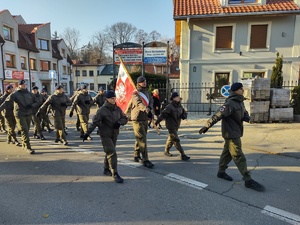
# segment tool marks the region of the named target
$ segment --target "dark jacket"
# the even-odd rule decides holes
[[[53,114],[53,116],[65,116],[66,112],[66,108],[71,105],[71,100],[64,94],[66,93],[58,93],[57,91],[52,95],[50,95],[40,108],[39,111],[40,112],[41,112],[48,109],[48,106],[51,105],[51,109]]]
[[[96,127],[99,127],[100,135],[102,137],[112,137],[119,134],[119,128],[117,129],[114,128],[115,124],[118,123],[121,125],[125,125],[127,122],[127,118],[126,116],[121,109],[121,108],[116,105],[110,104],[110,103],[106,101],[103,105],[103,106],[98,109],[94,117],[93,118],[92,123],[89,127],[88,132],[89,135]]]
[[[35,114],[37,113],[40,107],[44,102],[45,100],[44,96],[39,93],[35,94],[33,94],[38,102],[39,103],[32,108],[32,113]]]
[[[10,95],[6,99],[0,107],[0,111],[4,110],[2,109],[7,109],[11,104],[13,101],[14,105],[14,116],[19,117],[24,116],[28,116],[33,114],[32,109],[39,104],[34,95],[26,89],[20,89],[20,88]]]
[[[101,92],[103,93],[99,93],[95,96],[94,101],[94,103],[96,103],[99,109],[105,102],[105,92]]]
[[[163,120],[165,120],[167,129],[172,130],[178,130],[180,126],[181,120],[182,119],[186,119],[187,117],[187,113],[184,109],[180,102],[170,101],[172,102],[168,105],[166,107],[161,113],[158,118],[156,122],[156,123],[160,123]]]
[[[153,109],[154,113],[156,116],[160,115],[161,102],[160,101],[159,96],[153,95]]]
[[[93,99],[92,98],[88,93],[89,92],[81,92],[80,94],[76,95],[76,97],[74,99],[70,109],[70,112],[73,112],[76,107],[76,110],[77,114],[82,115],[89,115],[90,113],[90,109],[93,103]]]
[[[138,84],[137,88],[137,92],[136,90],[132,95],[131,102],[129,108],[129,109],[131,113],[131,120],[136,121],[148,121],[148,116],[147,109],[148,107],[148,110],[152,110],[153,104],[153,100],[149,93],[147,88],[145,87],[146,88],[140,87]],[[142,98],[140,93],[142,93],[148,98],[149,102],[148,106],[147,106],[143,103]]]
[[[244,103],[244,96],[235,94],[235,93],[230,91],[229,97],[227,98],[225,102],[211,118],[207,121],[207,125],[205,125],[209,128],[211,127],[219,121],[222,120],[222,137],[225,138],[239,138],[243,136],[243,121],[249,122],[250,118],[248,113],[245,108]]]

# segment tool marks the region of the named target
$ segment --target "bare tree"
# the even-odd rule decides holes
[[[62,35],[62,36],[64,40],[65,41],[70,53],[71,58],[74,59],[79,58],[77,57],[77,53],[76,51],[78,47],[78,45],[80,38],[80,33],[77,29],[68,27],[68,28],[65,29]]]
[[[155,30],[153,30],[149,35],[150,42],[151,41],[157,41],[161,39],[161,34],[159,33]]]
[[[106,36],[108,37],[108,41],[112,46],[112,43],[118,44],[132,41],[137,28],[131,24],[124,22],[118,22],[109,27],[106,27],[104,31]]]
[[[113,46],[109,45],[108,39],[104,32],[100,32],[102,31],[98,31],[93,35],[92,39],[93,47],[94,52],[93,50],[94,61],[93,59],[94,62],[96,57],[96,63],[101,64],[106,63],[107,59],[107,50]]]
[[[143,43],[141,42],[147,43],[149,39],[148,36],[149,36],[148,33],[147,34],[144,30],[140,29],[135,33],[135,34],[134,38],[136,43],[141,44]]]

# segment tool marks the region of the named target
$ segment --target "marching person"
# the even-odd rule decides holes
[[[71,97],[70,99],[73,104],[73,102],[76,96],[80,94],[81,92],[81,88],[77,88],[77,89]],[[77,116],[76,125],[76,130],[79,131],[81,130],[80,122],[79,118],[79,114],[78,116],[77,111],[76,113],[76,118]],[[76,110],[75,108],[75,112]]]
[[[131,118],[133,125],[134,134],[136,139],[135,143],[134,152],[134,161],[137,162],[141,161],[146,168],[151,168],[155,165],[149,161],[148,157],[147,140],[148,118],[148,113],[152,110],[153,101],[147,89],[147,83],[145,77],[141,76],[137,78],[137,87],[136,85],[137,90],[132,95],[131,101],[131,105],[128,107],[131,112]],[[141,157],[142,154],[142,159]]]
[[[34,131],[33,138],[38,139],[45,140],[45,138],[42,132],[41,121],[41,115],[37,117],[36,114],[38,110],[43,103],[44,102],[44,98],[38,91],[39,88],[37,86],[33,86],[35,87],[32,87],[32,94],[34,95],[38,102],[38,105],[34,106],[32,110],[32,120],[34,124]]]
[[[28,90],[26,85],[25,80],[21,79],[23,80],[19,80],[18,84],[19,84],[18,88],[15,92],[8,96],[8,97],[0,107],[0,111],[1,111],[8,108],[13,101],[14,105],[14,114],[18,128],[18,129],[21,133],[22,139],[22,147],[26,152],[30,154],[34,154],[35,152],[31,147],[29,136],[29,130],[30,128],[32,111],[33,107],[39,104],[36,99],[34,95],[30,92]]]
[[[11,144],[16,144],[16,146],[20,146],[22,145],[18,142],[15,131],[16,124],[16,120],[13,113],[14,107],[14,103],[12,102],[8,102],[7,105],[6,109],[3,110],[4,117],[7,130],[7,142],[8,144],[13,143]],[[13,87],[12,85],[8,85],[4,94],[4,95],[1,96],[0,101],[0,105],[2,104],[13,91]]]
[[[98,109],[92,121],[87,132],[83,137],[83,141],[86,140],[96,127],[99,127],[100,134],[101,140],[105,154],[104,165],[104,174],[107,175],[112,176],[116,183],[123,183],[124,179],[119,176],[117,169],[117,156],[116,149],[117,137],[119,133],[119,129],[121,125],[125,125],[127,122],[127,118],[120,108],[116,104],[116,96],[114,91],[110,90],[105,93],[106,100],[102,107]]]
[[[99,109],[104,103],[105,101],[105,91],[103,87],[101,86],[99,89],[98,93],[97,94],[94,99],[94,103],[96,103]]]
[[[43,131],[45,131],[44,128],[46,127],[49,133],[53,131],[54,130],[50,128],[50,124],[52,127],[51,121],[50,123],[49,115],[48,115],[51,108],[49,105],[48,109],[42,111],[41,114],[41,121],[42,119],[41,126]],[[43,89],[40,94],[43,96],[43,103],[47,100],[48,96],[48,95],[45,89]]]
[[[167,156],[171,157],[172,155],[170,152],[171,147],[172,149],[173,144],[179,152],[181,156],[181,160],[186,161],[190,159],[190,157],[186,155],[180,143],[180,140],[178,134],[178,130],[180,126],[181,122],[181,120],[183,120],[187,118],[187,112],[186,112],[181,104],[181,99],[178,93],[177,92],[173,92],[170,99],[171,101],[161,113],[155,123],[157,125],[163,120],[167,121],[166,122],[166,126],[168,130],[169,133],[168,138],[166,142],[164,153]]]
[[[5,126],[5,120],[4,116],[0,113],[0,132],[5,132],[3,133],[7,132]],[[4,96],[3,95],[1,89],[0,92],[0,97]]]
[[[65,122],[66,108],[71,105],[71,101],[66,95],[64,92],[64,89],[62,85],[57,85],[56,90],[53,95],[50,95],[40,108],[37,113],[37,117],[38,116],[51,105],[52,110],[54,119],[54,126],[56,130],[56,136],[55,143],[61,142],[65,145],[69,145],[66,139],[65,128]]]
[[[90,109],[93,104],[93,100],[91,96],[90,96],[88,92],[87,85],[82,85],[80,93],[76,96],[75,97],[71,106],[70,110],[69,117],[72,117],[73,116],[73,112],[75,109],[76,107],[76,111],[80,121],[81,128],[80,132],[81,132],[80,138],[83,138],[84,134],[87,133],[88,127],[88,123],[89,119]],[[87,138],[90,140],[92,140],[91,136]]]
[[[266,189],[262,185],[252,179],[247,168],[246,159],[242,150],[241,138],[243,135],[243,121],[247,122],[251,121],[249,115],[245,108],[244,103],[244,91],[242,83],[237,82],[232,84],[229,92],[229,96],[224,103],[219,109],[207,122],[206,126],[202,127],[199,131],[200,134],[203,134],[207,132],[209,128],[210,128],[219,121],[222,120],[222,136],[225,141],[224,147],[219,161],[219,167],[217,177],[224,179],[228,181],[234,180],[225,172],[231,160],[233,160],[239,171],[243,177],[244,183],[247,188],[253,189],[257,191],[263,191]]]

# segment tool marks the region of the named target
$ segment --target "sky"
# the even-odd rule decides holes
[[[74,28],[80,32],[80,37],[79,46],[83,46],[89,42],[94,34],[98,31],[102,31],[107,27],[119,22],[123,22],[130,23],[138,29],[141,29],[148,33],[148,34],[154,30],[161,34],[163,38],[174,38],[175,32],[175,26],[173,18],[173,0],[108,0],[49,0],[0,0],[0,11],[8,9],[12,15],[21,15],[28,24],[33,23],[51,23],[51,33],[57,30],[59,37],[67,27]]]

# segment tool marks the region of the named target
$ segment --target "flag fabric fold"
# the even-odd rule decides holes
[[[136,91],[136,89],[135,85],[132,80],[125,66],[123,61],[120,56],[120,66],[117,79],[115,91],[116,95],[116,104],[121,108],[124,113],[127,113],[129,104],[131,102],[131,98],[134,91]]]

